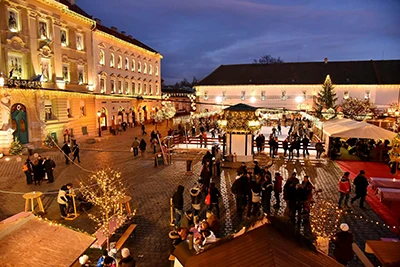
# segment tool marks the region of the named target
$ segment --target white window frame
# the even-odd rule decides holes
[[[122,56],[120,55],[119,54],[118,59],[117,65],[118,69],[122,69],[122,63],[123,65],[122,60]]]
[[[60,28],[60,42],[62,47],[68,47],[69,45],[69,36],[68,32],[69,33],[67,28]],[[62,32],[65,32],[65,43],[63,43],[61,38],[62,34]]]
[[[62,73],[64,82],[69,83],[71,81],[70,78],[70,71],[69,64],[63,64],[62,67]],[[65,79],[64,72],[64,68],[68,69],[67,70],[67,76]]]
[[[149,95],[153,95],[152,87],[150,83],[148,86],[149,91]]]
[[[43,19],[39,19],[38,24],[38,31],[39,39],[44,40],[50,39],[49,38],[49,24],[47,20]],[[42,23],[44,23],[46,25],[46,29],[45,36],[42,35],[41,24]]]
[[[152,75],[153,73],[153,68],[152,64],[149,64],[149,75]]]
[[[129,70],[129,59],[127,58],[125,58],[125,70]]]
[[[134,81],[132,81],[131,84],[131,91],[132,95],[136,94],[136,85]]]
[[[142,91],[141,82],[138,82],[138,94],[141,95],[142,93]]]
[[[104,50],[100,49],[99,54],[99,63],[101,66],[105,66],[105,55]]]
[[[79,65],[77,66],[78,74],[77,72],[78,84],[81,85],[82,85],[86,83],[85,70],[85,66],[83,65]],[[81,72],[82,72],[82,81],[79,81],[79,77]]]
[[[129,83],[130,82],[126,81],[124,83],[125,94],[128,95],[129,93]]]
[[[106,81],[107,83],[106,77],[101,76],[99,80],[99,85],[100,93],[105,94],[107,90],[107,88]],[[103,85],[102,87],[102,82],[100,81],[103,81]]]
[[[135,64],[136,64],[134,59],[132,59],[132,66],[131,71],[134,72],[135,72]]]
[[[115,67],[115,56],[112,52],[110,55],[110,67],[113,68]]]
[[[142,62],[138,61],[138,65],[137,72],[141,73],[139,72],[141,72],[141,63]]]
[[[43,74],[44,73],[43,69],[43,65],[46,61],[47,66],[48,64],[47,70],[48,68],[48,78],[45,78],[44,74],[41,79],[41,81],[45,82],[49,82],[52,81],[51,63],[51,60],[47,58],[41,58],[40,65],[40,67],[41,73],[39,74]]]
[[[156,66],[156,70],[155,75],[158,76],[159,74],[159,68],[160,67]]]
[[[116,92],[115,88],[116,90],[115,82],[116,80],[115,79],[111,79],[110,82],[110,92],[111,94],[115,94]]]
[[[123,94],[123,86],[122,88],[123,84],[121,80],[118,80],[118,84],[117,82],[118,86],[118,89],[117,87],[118,91],[118,94]]]
[[[143,71],[144,74],[147,74],[147,64],[148,63],[144,62],[144,66]]]
[[[84,51],[85,48],[84,37],[82,33],[77,33],[76,36],[76,49],[79,51]],[[79,38],[80,36],[81,42],[80,47],[78,46],[79,42],[78,43]]]
[[[21,27],[20,12],[17,10],[13,8],[9,8],[8,10],[7,23],[7,28],[12,32],[16,33],[21,31]],[[16,29],[11,29],[10,27],[9,20],[11,16],[11,12],[15,13],[15,18],[14,18],[16,21]]]

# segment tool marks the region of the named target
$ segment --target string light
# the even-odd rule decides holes
[[[385,223],[380,223],[382,222],[372,220],[365,217],[361,215],[357,215],[353,213],[355,212],[353,211],[348,210],[350,211],[346,211],[342,212],[345,213],[347,215],[354,216],[354,218],[359,219],[366,220],[364,221],[369,222],[373,224],[382,226],[388,229],[391,229],[397,231],[398,227],[396,226],[391,226]]]
[[[35,214],[36,219],[37,219],[46,223],[50,226],[57,227],[64,227],[69,229],[75,231],[88,235],[92,237],[94,237],[94,235],[90,234],[82,229],[76,228],[59,223],[40,216],[36,216]]]
[[[336,233],[337,229],[342,213],[340,209],[334,204],[326,200],[318,200],[311,206],[310,215],[310,219],[311,229],[314,235],[318,238],[326,238],[331,239],[334,235]]]

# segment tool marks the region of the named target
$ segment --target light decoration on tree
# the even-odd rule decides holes
[[[326,200],[319,199],[319,200],[314,202],[311,207],[310,213],[310,217],[311,229],[316,238],[331,239],[336,232],[338,227],[339,222],[342,215],[342,211],[337,207],[337,204],[334,204]]]
[[[55,143],[57,143],[57,141],[52,139],[54,138],[49,134],[48,134],[43,142],[44,146],[48,148],[51,148],[55,146]]]
[[[109,246],[109,239],[112,234],[109,229],[111,221],[116,221],[118,228],[126,219],[126,215],[123,209],[121,209],[120,205],[126,196],[126,192],[127,190],[122,181],[121,173],[117,171],[108,168],[103,170],[98,171],[94,174],[89,176],[88,182],[92,186],[88,186],[81,181],[80,183],[80,191],[86,199],[96,207],[95,213],[89,213],[88,215],[90,219],[94,221],[107,239],[107,249]]]
[[[224,130],[228,132],[246,132],[251,133],[261,129],[261,125],[254,111],[238,111],[224,110],[224,112],[221,120],[218,121],[219,127]]]
[[[12,155],[19,155],[23,152],[24,148],[23,144],[19,141],[18,137],[14,137],[14,138],[10,145],[9,152]]]
[[[329,111],[328,110],[332,109],[336,112],[337,107],[336,104],[337,99],[332,82],[329,75],[327,75],[324,83],[321,90],[320,91],[316,97],[314,101],[314,109],[318,118],[322,118],[323,110]]]
[[[350,119],[362,121],[361,120],[371,119],[374,116],[376,108],[373,103],[371,103],[369,99],[359,99],[350,97],[346,99],[345,99],[340,106],[341,110],[345,116],[349,118]]]

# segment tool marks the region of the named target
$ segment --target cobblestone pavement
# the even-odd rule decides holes
[[[101,137],[101,141],[91,145],[78,141],[81,146],[81,167],[88,170],[97,170],[108,167],[121,171],[125,183],[129,188],[129,193],[133,199],[131,205],[137,212],[133,220],[137,227],[134,233],[134,238],[127,240],[125,245],[131,249],[137,261],[137,266],[168,266],[169,245],[168,232],[172,229],[169,225],[169,199],[175,191],[178,185],[183,185],[185,189],[185,208],[190,209],[190,198],[188,190],[197,181],[201,166],[201,159],[204,153],[204,149],[191,150],[191,152],[174,154],[173,165],[155,168],[153,155],[148,151],[144,157],[134,158],[129,149],[134,136],[139,136],[140,128],[130,129],[121,135]],[[89,173],[72,164],[66,166],[63,155],[55,150],[47,150],[40,153],[44,155],[51,155],[56,162],[55,183],[38,186],[26,185],[24,175],[21,170],[22,162],[17,162],[17,157],[11,157],[10,162],[0,158],[0,190],[16,192],[27,192],[31,191],[54,192],[54,194],[45,195],[44,202],[47,218],[58,221],[60,217],[56,197],[56,193],[63,184],[70,182],[77,184],[77,180],[86,180]],[[306,174],[310,176],[312,181],[316,187],[322,189],[322,197],[337,202],[338,198],[336,181],[342,174],[340,169],[334,162],[322,160],[304,160],[288,161],[278,158],[270,169],[272,173],[279,170],[286,179],[291,172],[295,170],[301,178]],[[391,231],[379,225],[355,218],[355,216],[362,216],[376,222],[383,223],[368,205],[366,210],[360,210],[357,206],[353,207],[354,214],[344,216],[342,220],[348,223],[360,248],[364,249],[365,240],[396,236]],[[235,202],[230,190],[235,174],[235,169],[224,169],[223,175],[219,178],[214,180],[221,191],[223,195],[220,205],[222,226],[225,234],[229,233],[238,227],[241,221],[235,214]],[[24,210],[24,201],[20,194],[8,194],[0,192],[0,220]],[[85,230],[90,233],[94,233],[94,225],[83,212],[75,221],[63,221],[64,224]],[[193,175],[185,174],[187,158],[193,160]],[[358,261],[354,260],[350,266],[360,266]],[[269,159],[259,157],[261,164]],[[147,133],[152,130],[148,126]]]

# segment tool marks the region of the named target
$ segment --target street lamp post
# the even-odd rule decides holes
[[[99,111],[97,112],[98,122],[99,127],[98,130],[98,134],[100,138],[101,136],[101,129],[100,120],[101,112]]]

